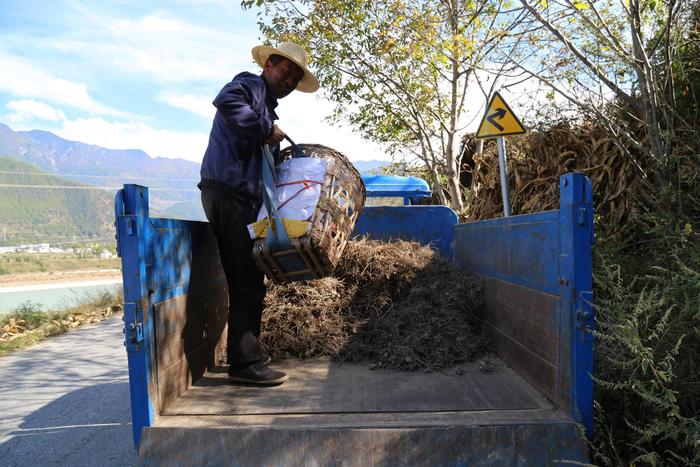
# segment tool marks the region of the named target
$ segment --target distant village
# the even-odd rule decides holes
[[[79,254],[97,256],[101,259],[115,258],[117,256],[112,252],[104,248],[96,249],[89,247],[75,247],[61,248],[53,246],[47,243],[42,243],[40,244],[34,244],[0,247],[0,254],[13,253],[25,253],[29,254],[46,253],[58,253]]]

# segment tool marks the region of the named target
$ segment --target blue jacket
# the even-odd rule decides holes
[[[213,123],[207,148],[203,160],[200,173],[201,179],[200,188],[217,188],[258,202],[262,200],[263,193],[262,170],[262,143],[272,134],[273,121],[279,118],[274,111],[277,105],[277,99],[264,76],[244,72],[235,76],[233,80],[224,86],[213,102],[217,110]],[[272,151],[279,163],[279,145]]]

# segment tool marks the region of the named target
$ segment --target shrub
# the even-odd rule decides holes
[[[31,327],[36,327],[50,320],[46,312],[42,310],[42,304],[26,301],[15,308],[10,313],[3,315],[0,319],[0,325],[5,325],[12,319],[18,321],[23,320]]]
[[[592,447],[592,460],[603,465],[700,465],[700,389],[697,377],[700,371],[700,254],[692,248],[682,248],[683,256],[672,248],[654,262],[643,275],[620,266],[624,256],[604,250],[597,255],[594,276],[597,315],[596,350],[596,438]]]

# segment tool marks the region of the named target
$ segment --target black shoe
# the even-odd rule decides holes
[[[262,362],[258,362],[242,369],[230,371],[229,374],[229,381],[237,383],[243,383],[266,386],[279,385],[286,381],[288,377],[284,372],[273,370],[268,367]]]

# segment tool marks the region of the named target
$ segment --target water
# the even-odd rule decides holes
[[[43,310],[59,310],[70,307],[87,298],[98,296],[106,292],[111,293],[117,293],[122,285],[120,279],[105,279],[85,282],[67,282],[56,284],[45,284],[29,285],[7,288],[0,288],[0,314],[8,313],[27,301],[37,304]]]

